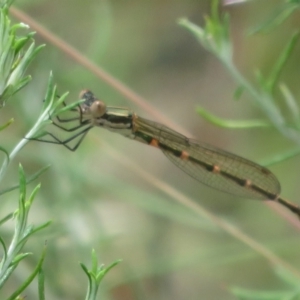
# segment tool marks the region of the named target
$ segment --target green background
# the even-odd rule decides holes
[[[70,152],[61,146],[31,141],[16,158],[3,184],[8,185],[17,182],[17,166],[20,161],[29,175],[50,163],[51,169],[38,180],[43,184],[29,218],[35,224],[52,218],[54,224],[30,240],[25,250],[36,254],[20,264],[10,284],[19,285],[30,273],[46,240],[48,251],[44,266],[47,299],[83,299],[88,281],[79,266],[79,261],[89,265],[91,249],[95,249],[99,260],[107,265],[120,257],[124,261],[111,271],[100,286],[101,299],[235,299],[226,288],[233,286],[262,290],[276,290],[289,288],[276,275],[269,262],[258,253],[218,228],[211,222],[202,218],[192,210],[181,205],[156,187],[151,179],[145,180],[126,159],[131,161],[144,171],[198,203],[220,218],[224,218],[295,267],[299,266],[299,234],[295,228],[263,202],[241,199],[209,188],[190,178],[170,162],[160,151],[96,127],[89,134],[76,152]],[[232,130],[216,127],[196,115],[196,106],[200,105],[221,118],[237,120],[265,118],[246,93],[239,101],[232,100],[236,84],[219,61],[211,54],[205,51],[188,31],[177,25],[178,18],[185,17],[202,26],[206,15],[210,13],[210,1],[181,0],[123,1],[85,1],[81,0],[16,1],[16,7],[58,37],[71,45],[85,56],[143,97],[154,110],[150,112],[122,95],[119,91],[96,76],[67,54],[37,33],[36,44],[48,44],[28,70],[33,78],[31,83],[1,110],[1,121],[15,117],[15,123],[2,133],[1,140],[8,150],[22,138],[34,123],[41,109],[50,69],[61,94],[69,90],[68,103],[78,100],[79,91],[88,87],[107,104],[128,107],[143,117],[169,125],[176,124],[176,131],[258,162],[263,162],[296,146],[272,129]],[[226,7],[231,19],[230,33],[234,49],[234,61],[237,67],[250,81],[254,82],[254,72],[258,69],[267,74],[300,22],[299,13],[295,14],[275,30],[266,35],[247,36],[246,32],[265,20],[282,1],[257,1]],[[299,156],[270,167],[281,182],[284,197],[299,204]],[[287,84],[297,97],[299,93],[299,46],[297,46],[280,79]],[[18,196],[17,191],[3,198],[3,214],[16,208]],[[27,289],[27,299],[36,299],[36,284]],[[3,229],[4,237],[9,240],[13,222]],[[36,185],[31,183],[29,190]]]

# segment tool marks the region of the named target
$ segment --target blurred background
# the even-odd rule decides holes
[[[71,152],[61,146],[32,141],[23,149],[12,164],[2,186],[8,186],[17,182],[18,164],[22,163],[28,175],[51,163],[49,171],[27,188],[30,192],[39,181],[42,185],[31,212],[30,219],[34,225],[52,219],[53,225],[32,238],[25,248],[34,255],[21,263],[10,284],[19,285],[34,267],[46,239],[48,251],[44,266],[47,299],[82,299],[86,293],[87,279],[79,265],[79,261],[90,266],[91,248],[95,249],[99,261],[107,265],[118,258],[124,260],[107,275],[100,287],[101,299],[235,299],[228,289],[233,286],[261,290],[283,290],[289,288],[276,274],[268,261],[259,254],[206,219],[178,202],[136,171],[135,165],[159,181],[172,187],[216,216],[226,220],[278,255],[290,265],[299,266],[298,252],[299,233],[288,221],[262,202],[238,198],[209,188],[192,179],[176,167],[158,150],[95,127],[88,135],[76,152]],[[35,122],[41,109],[50,70],[52,70],[60,95],[69,90],[68,102],[77,101],[80,90],[88,88],[108,104],[129,107],[141,116],[167,125],[175,124],[177,130],[186,135],[261,163],[297,146],[273,129],[232,130],[215,127],[196,114],[198,104],[221,118],[237,120],[266,118],[246,93],[238,102],[233,99],[236,84],[224,67],[213,55],[204,50],[191,34],[177,24],[178,18],[185,17],[201,26],[210,11],[211,0],[179,0],[125,1],[21,0],[15,2],[16,7],[55,35],[71,45],[88,58],[145,99],[147,104],[154,108],[153,113],[125,97],[117,90],[103,81],[37,33],[35,43],[47,45],[27,72],[33,76],[32,82],[1,111],[1,120],[15,117],[15,123],[2,133],[1,142],[9,150],[21,139]],[[264,21],[284,1],[264,0],[223,7],[230,15],[235,66],[253,83],[254,72],[259,69],[267,75],[294,31],[300,26],[299,11],[275,30],[266,35],[247,36],[247,31]],[[282,196],[300,204],[298,174],[300,157],[295,157],[270,167],[282,184]],[[295,97],[299,96],[299,45],[289,60],[281,78],[294,93]],[[14,191],[3,198],[3,214],[16,209],[19,192]],[[36,299],[36,285],[31,285],[26,294],[27,299]],[[7,226],[4,236],[9,240],[12,227]]]

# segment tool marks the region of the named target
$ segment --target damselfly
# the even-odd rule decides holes
[[[111,131],[116,132],[128,138],[159,148],[172,162],[189,175],[199,181],[213,188],[235,195],[243,197],[265,200],[273,200],[283,205],[299,216],[300,216],[300,208],[296,205],[280,197],[280,184],[277,178],[270,170],[251,161],[204,143],[188,138],[161,124],[140,117],[126,108],[108,106],[103,102],[97,99],[91,91],[87,90],[83,90],[80,94],[80,99],[85,101],[77,107],[71,110],[76,112],[76,116],[68,119],[64,119],[57,117],[59,123],[55,122],[53,124],[62,130],[76,133],[64,140],[60,140],[57,136],[49,132],[46,133],[51,136],[53,140],[38,139],[38,140],[51,143],[62,144],[71,151],[75,151],[81,143],[89,130],[94,127],[102,127]],[[61,123],[73,122],[77,120],[80,123],[71,128],[65,128]],[[68,144],[77,138],[77,143],[72,147]]]

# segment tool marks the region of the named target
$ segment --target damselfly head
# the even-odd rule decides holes
[[[89,90],[82,90],[79,95],[80,99],[81,99],[85,100],[83,104],[81,106],[81,110],[84,116],[85,115],[90,115],[94,118],[99,118],[103,116],[106,112],[106,107],[105,103],[97,99],[93,93]]]
[[[90,107],[94,101],[95,102],[97,100],[95,96],[90,90],[86,89],[84,90],[82,90],[79,94],[79,99],[85,100],[83,104]]]

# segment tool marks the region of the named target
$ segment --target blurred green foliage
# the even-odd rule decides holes
[[[30,142],[11,164],[1,189],[16,183],[19,161],[31,175],[49,163],[53,166],[40,179],[42,186],[32,210],[32,222],[37,224],[52,218],[53,225],[28,243],[24,248],[40,254],[40,246],[47,238],[47,256],[43,267],[46,285],[46,299],[81,299],[85,296],[86,283],[77,261],[90,262],[90,249],[94,248],[98,261],[108,264],[121,257],[124,262],[111,270],[99,290],[101,299],[234,299],[227,286],[244,287],[240,295],[247,290],[289,291],[290,286],[283,281],[270,266],[270,262],[252,249],[216,227],[212,222],[200,217],[196,212],[179,204],[153,185],[154,181],[145,181],[126,160],[130,159],[147,173],[177,189],[181,193],[205,207],[217,217],[223,217],[245,232],[261,245],[272,250],[290,266],[298,268],[298,224],[290,217],[290,224],[261,202],[242,200],[207,188],[189,178],[169,162],[159,151],[98,129],[93,129],[76,153],[70,153],[61,146]],[[244,90],[238,101],[232,101],[237,84],[216,58],[201,47],[189,32],[176,24],[177,19],[184,17],[202,27],[211,10],[211,1],[180,0],[148,1],[33,1],[18,0],[15,4],[18,9],[62,39],[137,93],[143,96],[155,111],[146,110],[82,66],[79,61],[59,49],[37,31],[36,42],[47,46],[29,68],[33,83],[15,96],[0,113],[1,125],[14,117],[15,123],[1,132],[3,144],[9,149],[21,139],[35,122],[42,108],[49,72],[53,70],[58,96],[69,90],[68,104],[78,100],[78,92],[87,87],[109,104],[130,107],[140,115],[167,124],[175,124],[178,131],[190,136],[259,162],[298,148],[297,144],[270,127],[233,131],[218,128],[198,117],[194,109],[199,105],[222,119],[269,121]],[[230,16],[228,33],[232,42],[233,64],[250,84],[257,86],[257,69],[262,74],[269,74],[300,25],[300,19],[297,11],[267,34],[246,35],[249,29],[265,22],[276,5],[280,6],[284,0],[257,1],[220,8]],[[299,45],[295,43],[278,81],[289,88],[283,96],[282,90],[274,90],[275,104],[285,116],[291,114],[283,99],[290,94],[294,100],[299,98]],[[297,203],[299,192],[297,172],[298,155],[271,168],[281,182],[284,195]],[[20,264],[11,286],[18,286],[35,268],[38,258],[27,258],[27,264]],[[13,192],[2,198],[2,216],[15,209],[18,194]],[[3,239],[9,239],[12,224],[1,229]],[[26,290],[26,297],[35,299],[37,289],[33,287]]]

